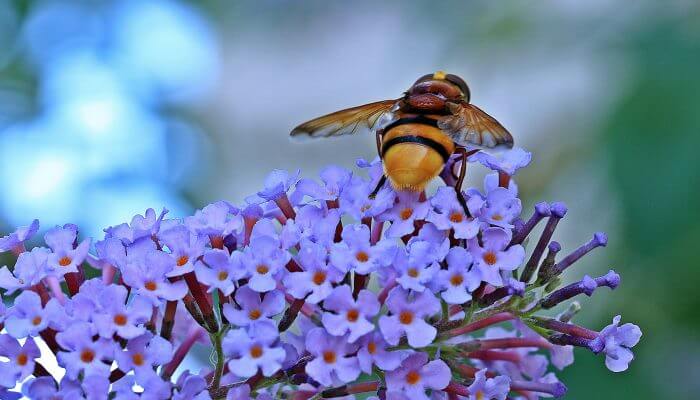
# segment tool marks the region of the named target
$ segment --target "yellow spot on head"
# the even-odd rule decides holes
[[[433,75],[433,79],[440,80],[444,80],[446,76],[446,73],[443,71],[436,71]]]

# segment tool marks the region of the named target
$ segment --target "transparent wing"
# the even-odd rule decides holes
[[[504,147],[512,148],[513,144],[513,137],[498,121],[479,108],[474,105],[466,103],[450,104],[450,110],[452,114],[441,118],[438,122],[438,126],[458,145],[466,147],[481,147],[485,148]]]
[[[383,116],[388,117],[392,109],[397,103],[398,100],[384,100],[335,112],[312,120],[302,124],[293,129],[290,135],[293,137],[327,137],[344,135],[370,131],[377,126],[380,121],[384,120]]]

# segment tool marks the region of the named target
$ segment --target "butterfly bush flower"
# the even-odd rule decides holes
[[[608,369],[617,373],[629,369],[642,334],[640,328],[617,317],[606,327],[585,327],[573,321],[589,297],[622,284],[620,274],[578,270],[577,261],[609,241],[601,231],[566,255],[555,230],[568,212],[564,203],[539,201],[532,210],[524,210],[514,175],[531,162],[531,154],[521,148],[498,153],[477,152],[468,159],[491,169],[480,188],[463,188],[464,206],[446,172],[447,185],[420,193],[398,192],[387,185],[371,196],[383,172],[380,160],[358,162],[359,171],[333,166],[322,169],[319,180],[300,178],[299,172],[274,171],[245,203],[214,202],[181,219],[150,209],[106,230],[101,238],[83,238],[74,224],[51,227],[34,248],[26,243],[39,229],[38,221],[0,238],[0,252],[7,252],[8,265],[0,268],[0,331],[0,398],[57,399],[256,399],[363,398],[396,400],[419,399],[530,399],[565,396],[566,387],[556,373],[574,364],[575,346],[600,355]],[[59,382],[43,366],[45,357],[58,364],[64,376]],[[554,317],[550,309],[564,310]],[[573,279],[564,283],[563,272]]]

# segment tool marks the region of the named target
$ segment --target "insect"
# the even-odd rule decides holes
[[[483,148],[513,147],[513,137],[498,121],[470,102],[470,91],[465,81],[456,75],[439,71],[420,77],[399,99],[379,101],[335,112],[304,123],[292,130],[291,136],[328,137],[374,131],[376,135],[377,150],[383,162],[384,175],[373,193],[377,193],[388,179],[391,185],[397,190],[422,191],[428,182],[440,174],[451,155],[456,154],[461,156],[461,166],[455,187],[460,203],[467,209],[461,188],[466,172],[467,157]]]

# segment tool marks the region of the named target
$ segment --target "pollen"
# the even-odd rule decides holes
[[[463,222],[464,218],[464,214],[460,212],[456,211],[451,213],[449,218],[451,222],[455,223],[459,223]]]
[[[414,278],[418,277],[419,273],[417,269],[413,267],[412,267],[407,270],[407,275],[408,275],[413,278]]]
[[[420,375],[417,371],[413,370],[406,374],[406,382],[411,385],[415,385],[416,384],[421,380],[421,376]]]
[[[458,286],[462,284],[463,282],[463,276],[460,274],[454,274],[450,279],[450,283],[454,286]]]
[[[248,316],[250,320],[256,320],[260,318],[262,314],[260,310],[258,309],[253,309],[249,312]]]
[[[140,366],[144,365],[145,361],[144,357],[141,353],[137,353],[132,356],[133,365]]]
[[[326,273],[322,271],[315,271],[313,275],[312,280],[317,286],[322,284],[325,282],[326,278]]]
[[[368,261],[369,259],[369,255],[364,251],[360,251],[356,253],[356,260],[363,263]]]
[[[38,326],[42,321],[42,317],[38,316],[35,316],[31,321],[34,326]]]
[[[268,273],[269,272],[269,268],[268,266],[264,264],[261,264],[257,266],[256,270],[259,274],[264,275]]]
[[[323,354],[323,360],[328,364],[333,364],[336,362],[337,356],[336,358],[336,353],[333,351],[324,351]]]
[[[24,353],[20,353],[16,358],[16,363],[20,366],[25,366],[28,362],[28,356]]]
[[[415,211],[411,208],[404,208],[400,213],[400,218],[403,220],[407,220],[413,215],[413,211]]]
[[[72,263],[72,259],[70,257],[66,256],[65,256],[58,260],[59,265],[64,267],[68,266]]]
[[[116,314],[113,319],[114,323],[119,326],[123,326],[127,324],[127,317],[123,314]]]
[[[497,257],[495,253],[493,251],[489,251],[483,254],[483,259],[486,264],[491,265],[495,265],[497,261]]]
[[[95,352],[89,349],[86,349],[81,352],[80,357],[81,361],[85,363],[90,363],[94,360],[95,356]]]
[[[377,349],[376,343],[374,341],[370,341],[367,346],[367,350],[369,354],[375,354]]]
[[[407,325],[411,324],[413,320],[414,316],[412,312],[408,311],[402,311],[399,315],[399,320],[402,324]]]
[[[149,281],[144,284],[144,286],[145,288],[150,291],[155,291],[157,288],[157,284],[153,281]]]
[[[262,347],[258,345],[255,345],[250,348],[250,356],[255,359],[259,358],[263,355],[263,351]]]
[[[224,281],[229,277],[228,272],[224,271],[220,271],[217,276],[218,280],[220,281]]]
[[[180,267],[185,265],[189,261],[189,257],[186,255],[182,255],[184,256],[180,256],[177,260],[177,266],[179,266]]]
[[[356,309],[351,309],[347,311],[346,318],[349,322],[355,322],[358,320],[359,316],[359,311]]]

